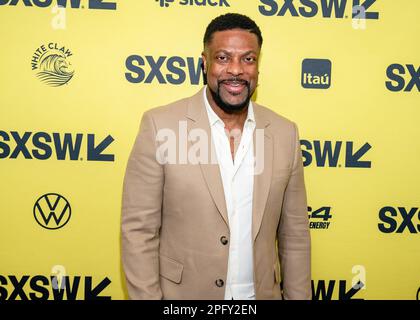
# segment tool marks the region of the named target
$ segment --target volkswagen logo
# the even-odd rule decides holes
[[[70,219],[71,215],[71,207],[67,199],[60,195],[56,193],[49,193],[41,196],[36,202],[33,209],[34,216],[37,223],[44,228],[52,230],[61,228],[67,224]]]

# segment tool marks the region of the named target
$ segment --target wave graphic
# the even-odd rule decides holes
[[[69,65],[64,56],[57,54],[51,54],[44,58],[41,63],[39,67],[41,71],[37,73],[37,77],[43,82],[51,86],[60,86],[65,84],[70,81],[74,74],[74,71],[68,71]]]

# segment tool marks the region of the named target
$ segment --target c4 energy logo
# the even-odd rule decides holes
[[[420,89],[420,66],[416,67],[412,64],[408,64],[404,65],[394,63],[394,64],[389,65],[386,71],[386,75],[389,80],[385,82],[386,88],[391,91],[396,92],[402,91],[407,92],[415,91],[414,88],[415,87],[419,93]]]
[[[324,18],[332,18],[341,19],[351,17],[361,19],[379,19],[379,12],[370,11],[376,0],[366,0],[362,1],[358,0],[302,0],[298,1],[288,0],[260,0],[261,5],[258,6],[259,12],[265,16],[286,16],[312,18],[316,16],[320,16]]]
[[[381,208],[379,212],[379,218],[381,222],[378,226],[379,231],[383,233],[408,233],[415,234],[420,233],[420,211],[418,207],[414,207],[410,208],[401,207],[395,208],[390,206],[386,206]]]
[[[304,59],[302,63],[302,68],[301,83],[302,87],[306,88],[317,89],[328,89],[331,84],[331,71],[332,65],[330,60],[326,59]]]
[[[28,159],[46,160],[53,157],[59,160],[80,160],[114,162],[114,154],[105,154],[103,153],[114,140],[110,134],[99,143],[95,142],[95,135],[79,133],[74,134],[70,133],[54,133],[50,134],[45,132],[26,132],[20,133],[16,131],[12,131],[8,132],[0,130],[0,160],[6,158],[15,159],[21,157]],[[82,156],[82,142],[87,139],[86,148],[86,155]]]
[[[201,58],[173,56],[172,57],[162,56],[157,57],[151,56],[130,55],[126,60],[125,64],[128,71],[124,74],[127,80],[132,83],[143,83],[148,84],[153,83],[179,85],[186,82],[192,85],[199,85],[202,74],[201,66],[202,62]]]
[[[34,206],[33,211],[36,222],[41,226],[46,229],[53,230],[61,228],[67,224],[70,219],[71,215],[71,208],[70,204],[67,199],[60,195],[55,193],[48,193],[38,198]]]
[[[180,0],[177,2],[174,1],[176,0],[156,0],[154,1],[159,3],[160,7],[168,7],[175,2],[176,3],[180,5],[187,6],[201,6],[222,7],[230,7],[229,0]]]
[[[316,140],[312,141],[304,140],[300,141],[302,149],[303,163],[305,167],[313,164],[319,167],[334,167],[357,168],[371,168],[371,161],[365,160],[361,160],[370,149],[371,145],[367,142],[357,149],[354,148],[354,142],[350,141],[346,141],[344,145],[342,141],[322,141]],[[340,157],[343,153],[344,155]]]
[[[309,206],[308,207],[308,217],[310,221],[309,224],[310,229],[328,229],[330,225],[330,221],[328,220],[332,218],[331,211],[331,207],[327,206],[325,206],[318,208],[313,208]]]
[[[86,6],[82,4],[87,2],[87,9],[95,9],[116,10],[116,2],[107,1],[101,0],[89,0],[85,1],[77,0],[20,0],[0,0],[0,5],[8,5],[15,6],[19,3],[27,7],[34,7],[32,6],[43,8],[56,5],[60,7],[66,8],[79,9],[84,9]]]
[[[32,70],[36,72],[36,76],[43,82],[50,86],[55,86],[53,87],[61,86],[68,83],[72,78],[74,74],[74,70],[72,70],[71,64],[68,58],[72,56],[72,52],[67,48],[56,43],[48,43],[37,48],[33,55],[31,60]]]

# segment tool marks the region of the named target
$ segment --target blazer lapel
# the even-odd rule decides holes
[[[273,148],[273,140],[271,135],[267,128],[271,122],[267,119],[263,118],[259,109],[259,106],[254,103],[254,111],[256,122],[256,128],[254,132],[254,156],[256,160],[254,180],[253,201],[253,215],[252,222],[253,220],[252,230],[253,242],[255,240],[260,228],[270,187],[272,174]],[[261,137],[264,137],[263,142]]]
[[[188,123],[188,135],[191,130],[196,128],[204,130],[207,133],[209,150],[208,151],[208,160],[205,164],[200,162],[200,167],[206,184],[219,212],[228,226],[229,224],[223,185],[220,172],[219,165],[213,162],[211,158],[217,159],[216,155],[213,153],[215,149],[212,140],[211,131],[208,118],[205,107],[203,96],[204,88],[188,100],[187,111],[187,117],[190,121]],[[192,145],[190,141],[188,141],[189,147]]]

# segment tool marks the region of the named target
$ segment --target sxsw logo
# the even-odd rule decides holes
[[[354,276],[353,276],[350,284],[345,280],[328,280],[328,282],[325,280],[311,281],[312,291],[312,300],[333,300],[334,294],[338,300],[363,300],[353,297],[361,290],[366,290],[367,277],[366,266],[358,264],[357,265],[353,265],[351,271]],[[338,291],[338,295],[334,293]]]
[[[355,285],[349,286],[346,280],[329,280],[328,282],[325,280],[318,280],[316,283],[313,279],[311,282],[312,288],[312,300],[333,300],[333,296],[337,295],[337,300],[364,300],[362,299],[358,299],[354,297],[359,291],[365,287],[365,284],[361,281],[357,282]]]
[[[34,6],[42,8],[48,7],[54,5],[64,8],[69,8],[67,7],[78,9],[83,9],[86,7],[83,5],[81,5],[81,0],[22,0],[0,0],[0,5],[7,5],[16,6],[19,2],[26,7],[30,7]],[[87,0],[87,5],[88,9],[116,10],[116,2],[105,1],[101,0]]]
[[[260,0],[261,5],[258,6],[259,12],[265,16],[286,16],[312,18],[316,16],[320,16],[324,18],[336,18],[340,19],[347,18],[350,16],[354,19],[371,19],[375,20],[379,19],[379,13],[371,10],[376,0],[365,0],[362,2],[358,0],[302,0],[298,1],[290,0]],[[346,15],[346,10],[350,10],[350,13]]]
[[[128,71],[124,74],[128,82],[135,83],[140,83],[149,84],[153,83],[179,85],[184,83],[188,83],[192,85],[198,85],[202,76],[202,70],[201,68],[202,62],[201,58],[173,56],[169,57],[165,56],[156,57],[147,55],[145,56],[135,55],[131,55],[127,57],[125,64]]]
[[[404,91],[405,92],[410,92],[416,87],[417,91],[420,91],[420,66],[416,67],[412,64],[401,65],[396,63],[388,66],[386,72],[387,77],[390,81],[385,82],[387,89],[394,92]]]
[[[378,226],[379,231],[383,233],[408,233],[415,234],[420,233],[420,211],[418,207],[407,208],[403,207],[399,207],[397,208],[389,206],[384,206],[386,207],[381,208],[378,215],[381,222]]]
[[[371,161],[367,160],[362,160],[365,156],[367,152],[371,149],[371,145],[367,142],[359,147],[355,147],[354,142],[350,141],[343,143],[343,141],[322,141],[316,140],[312,141],[306,140],[299,140],[302,148],[303,164],[305,167],[310,165],[313,163],[318,167],[334,167],[357,168],[371,168]],[[340,164],[339,159],[341,159]]]
[[[328,89],[331,84],[331,61],[327,59],[303,59],[302,64],[301,84],[303,88],[319,89]]]
[[[69,201],[61,195],[54,193],[49,193],[44,195],[37,199],[34,206],[33,211],[36,222],[41,226],[46,229],[53,230],[61,228],[67,224],[70,219],[71,215],[71,207]],[[54,222],[50,221],[54,220]]]
[[[31,132],[24,132],[12,131],[8,132],[0,130],[0,160],[8,158],[13,159],[19,158],[45,160],[52,158],[59,160],[80,160],[114,162],[114,154],[103,153],[115,139],[110,135],[107,136],[98,143],[95,134],[88,134],[78,133],[74,134],[70,133],[63,133]],[[86,141],[86,153],[82,156],[82,141]]]
[[[111,281],[108,277],[103,278],[100,282],[94,284],[93,276],[70,276],[66,275],[62,277],[53,276],[36,275],[32,276],[28,275],[24,275],[20,277],[13,275],[0,275],[0,301],[5,300],[78,300],[82,298],[85,300],[111,300],[111,296],[102,295],[102,291],[110,285]]]

